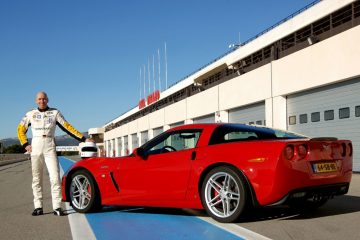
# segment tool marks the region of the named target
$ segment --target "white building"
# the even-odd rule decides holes
[[[233,51],[207,65],[161,93],[159,99],[155,98],[151,104],[132,109],[104,126],[104,143],[107,156],[123,156],[153,137],[170,128],[182,124],[205,122],[232,122],[258,124],[285,129],[311,136],[329,136],[353,140],[354,153],[354,171],[360,171],[360,135],[360,17],[360,0],[323,0],[314,3],[238,47]]]

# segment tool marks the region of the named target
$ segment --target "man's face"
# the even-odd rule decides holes
[[[43,93],[39,93],[38,95],[37,93],[36,100],[36,104],[38,105],[39,109],[43,109],[47,108],[48,100],[47,96]]]

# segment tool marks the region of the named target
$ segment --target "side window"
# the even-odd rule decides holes
[[[195,148],[196,145],[201,133],[201,130],[195,129],[189,129],[191,130],[186,130],[171,132],[168,134],[164,134],[159,137],[154,143],[149,143],[149,146],[145,147],[148,149],[147,152],[149,154],[158,154],[176,151],[184,150],[188,149]]]
[[[355,106],[355,115],[356,117],[360,117],[360,106]]]
[[[253,132],[247,132],[233,131],[235,132],[230,132],[224,135],[224,140],[227,141],[239,140],[250,139],[256,139],[258,138],[256,134]]]
[[[244,125],[231,124],[227,126],[223,125],[216,127],[209,140],[209,145],[224,144],[236,142],[247,142],[255,140],[282,139],[293,139],[307,138],[304,136],[298,135],[293,133],[264,127],[256,127]]]
[[[320,112],[315,112],[311,113],[311,122],[319,122],[320,120]]]
[[[289,116],[289,125],[295,125],[296,123],[296,116]]]
[[[339,119],[349,118],[350,116],[350,108],[348,107],[344,108],[339,109]]]
[[[308,114],[300,114],[299,118],[300,120],[299,119],[300,123],[300,124],[307,123],[308,122],[307,115]]]
[[[334,120],[334,110],[328,110],[324,111],[324,119],[325,121]]]

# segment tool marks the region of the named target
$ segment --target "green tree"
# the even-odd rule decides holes
[[[21,145],[17,144],[13,145],[12,145],[6,148],[4,148],[3,153],[5,154],[20,153],[24,153],[25,151],[25,150]]]

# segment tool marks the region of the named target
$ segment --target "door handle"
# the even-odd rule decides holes
[[[193,151],[191,154],[191,160],[195,160],[196,158],[196,151]]]

